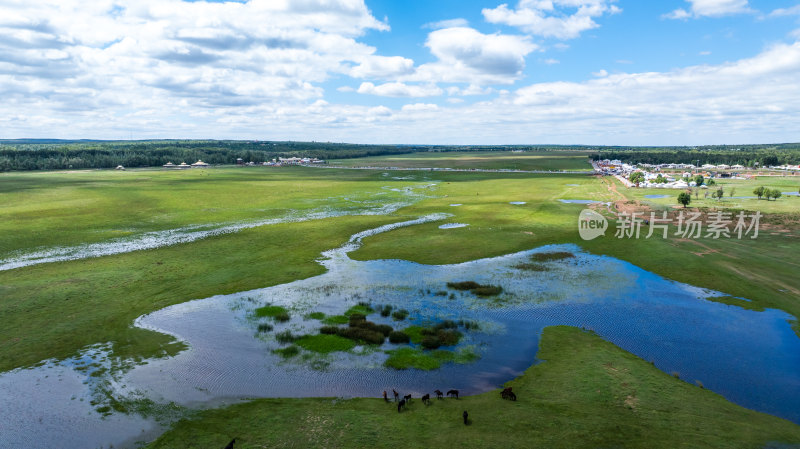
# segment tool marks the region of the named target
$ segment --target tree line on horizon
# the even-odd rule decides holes
[[[795,165],[800,164],[800,144],[782,144],[776,145],[720,146],[712,146],[693,149],[668,149],[664,148],[652,149],[607,150],[594,153],[590,156],[593,160],[601,160],[605,159],[618,160],[633,164],[691,164],[695,165],[712,164],[741,165],[746,167],[765,166]]]
[[[132,167],[160,166],[170,162],[177,164],[184,162],[190,164],[200,159],[212,165],[234,164],[239,157],[245,162],[259,163],[282,157],[305,157],[323,159],[343,159],[369,156],[410,153],[418,150],[414,147],[393,145],[370,145],[306,142],[207,141],[186,141],[70,141],[66,142],[50,141],[0,141],[0,171],[102,168],[112,168],[117,166]]]
[[[34,139],[0,140],[0,171],[102,168],[160,166],[169,162],[176,164],[196,162],[199,158],[212,165],[233,164],[237,158],[258,163],[282,157],[306,157],[322,159],[342,159],[421,152],[486,151],[524,151],[579,152],[595,159],[617,159],[632,163],[660,164],[664,163],[703,164],[707,163],[752,166],[757,162],[762,165],[800,164],[800,144],[746,145],[742,146],[722,145],[698,147],[635,147],[613,146],[562,145],[380,145],[321,142],[213,140],[158,140],[124,141]]]

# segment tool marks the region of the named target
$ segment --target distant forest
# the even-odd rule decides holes
[[[748,167],[752,167],[756,165],[763,166],[795,165],[800,164],[800,144],[791,144],[757,145],[723,145],[699,147],[627,148],[617,148],[602,150],[591,155],[592,160],[611,159],[617,159],[629,163],[662,164],[676,163],[683,164],[713,164],[742,165]]]
[[[410,153],[422,151],[508,151],[512,150],[535,151],[564,151],[585,153],[595,159],[618,159],[631,163],[686,163],[742,165],[751,166],[757,161],[761,166],[767,165],[800,164],[800,144],[744,145],[724,145],[697,147],[645,147],[554,145],[369,145],[323,142],[192,140],[104,141],[82,140],[21,139],[17,140],[0,140],[0,171],[100,168],[160,166],[169,162],[190,164],[200,159],[212,165],[234,164],[237,158],[258,163],[281,157],[315,157],[323,160]]]
[[[377,155],[411,153],[419,149],[415,147],[392,145],[365,145],[334,143],[301,142],[222,141],[180,140],[125,141],[79,141],[27,140],[0,140],[0,171],[19,170],[102,168],[110,168],[118,166],[131,167],[160,166],[169,162],[190,164],[200,159],[209,164],[234,164],[237,158],[258,163],[281,157],[309,157],[323,159],[342,159]]]
[[[411,153],[421,151],[502,151],[519,150],[556,151],[577,150],[588,153],[593,147],[546,145],[531,146],[527,145],[470,146],[458,145],[372,145],[322,142],[266,141],[178,140],[115,141],[35,139],[0,140],[0,171],[72,169],[97,168],[160,166],[169,162],[190,164],[200,159],[212,165],[234,164],[238,157],[245,161],[258,163],[281,157],[308,157],[322,159],[345,159],[372,156]]]

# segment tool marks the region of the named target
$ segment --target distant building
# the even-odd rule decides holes
[[[187,169],[192,167],[184,162],[183,162],[177,166],[176,167],[176,168],[181,169]]]
[[[209,166],[210,165],[206,163],[201,160],[199,160],[195,163],[191,164],[192,167],[199,168],[204,168]]]
[[[236,161],[236,165],[244,165],[244,160],[241,158],[237,158]]]
[[[124,166],[120,165],[118,165],[115,169],[115,170],[119,170],[123,171],[125,170]]]
[[[171,161],[163,165],[164,168],[174,168],[176,167],[175,163],[174,165]]]

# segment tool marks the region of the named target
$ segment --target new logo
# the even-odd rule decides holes
[[[604,234],[608,227],[608,223],[605,217],[595,211],[588,209],[581,210],[578,220],[579,230],[580,237],[584,240],[592,240]]]

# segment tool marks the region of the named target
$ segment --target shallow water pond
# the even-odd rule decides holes
[[[575,245],[549,246],[504,256],[451,265],[429,266],[400,260],[352,261],[347,255],[364,237],[393,228],[389,225],[355,235],[346,246],[324,253],[320,262],[329,270],[320,276],[267,288],[198,300],[172,306],[139,318],[136,325],[175,335],[188,343],[191,348],[171,358],[155,360],[115,374],[108,387],[120,398],[138,392],[157,402],[194,407],[216,405],[256,397],[360,396],[379,397],[384,389],[417,395],[437,389],[460,389],[463,395],[488,391],[519,375],[534,362],[543,327],[564,324],[592,329],[602,337],[691,383],[698,379],[708,388],[738,404],[800,422],[800,341],[791,329],[788,314],[775,310],[756,312],[703,299],[722,294],[671,281],[614,258],[587,254]],[[154,424],[116,414],[104,420],[85,406],[64,405],[63,397],[89,397],[90,384],[53,379],[89,377],[60,363],[0,374],[0,419],[13,430],[0,436],[0,447],[29,442],[26,436],[38,414],[49,418],[52,425],[37,433],[41,447],[77,447],[61,436],[77,432],[71,423],[80,416],[82,428],[97,428],[103,444],[130,441]],[[469,363],[446,363],[433,371],[385,368],[387,351],[406,346],[386,342],[379,346],[351,345],[348,350],[322,354],[302,349],[291,358],[274,352],[291,344],[279,341],[280,334],[316,335],[329,317],[339,317],[357,304],[388,305],[409,312],[402,319],[373,313],[367,318],[399,330],[451,320],[465,320],[479,324],[449,350],[474,352],[479,358]],[[452,287],[472,280],[476,285],[500,287],[490,296],[480,296],[473,291]],[[257,311],[267,305],[284,308],[290,317],[280,320],[258,315]],[[548,252],[569,252],[575,256],[555,261],[533,255]],[[407,225],[445,219],[443,214],[403,223]],[[41,384],[54,391],[54,395],[41,395]],[[38,407],[32,411],[26,397],[34,397]]]
[[[645,195],[644,197],[648,199],[661,199],[668,198],[672,197],[672,195],[662,194],[651,194],[649,195]]]
[[[602,203],[604,202],[596,200],[580,199],[559,199],[560,202],[570,204],[587,204]]]
[[[439,226],[439,229],[447,229],[460,228],[464,227],[469,226],[469,224],[461,223],[446,223],[448,224],[443,224]]]

